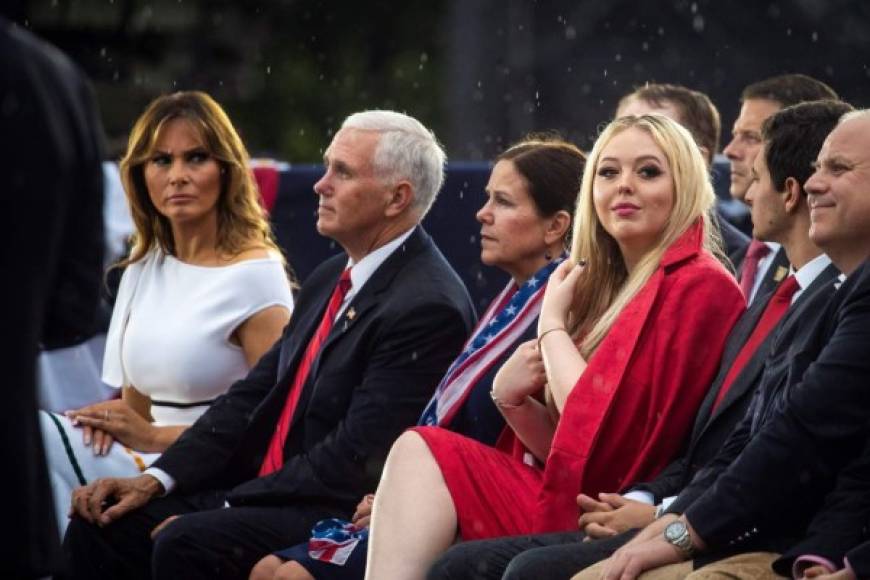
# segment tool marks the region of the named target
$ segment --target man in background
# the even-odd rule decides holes
[[[803,102],[838,98],[836,92],[824,83],[804,74],[787,74],[769,78],[746,86],[741,94],[741,108],[732,130],[732,138],[723,151],[731,164],[730,194],[735,199],[743,202],[752,180],[751,170],[756,156],[761,149],[762,141],[761,129],[765,120],[783,108]],[[788,261],[779,244],[752,239],[738,271],[738,280],[750,306],[757,296],[770,292],[788,273]]]
[[[10,528],[0,548],[0,578],[35,578],[49,575],[59,570],[60,552],[38,421],[35,364],[38,348],[74,344],[94,332],[103,266],[103,200],[101,127],[91,91],[82,73],[61,52],[0,16],[0,165],[0,214],[5,217],[0,233],[0,269],[2,273],[0,351],[4,373],[3,403],[6,419],[0,428],[5,471],[0,486],[5,501],[4,514]]]

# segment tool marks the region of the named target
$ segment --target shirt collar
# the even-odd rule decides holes
[[[802,290],[808,288],[816,278],[832,262],[826,254],[822,253],[808,262],[798,270],[792,272],[799,286]]]
[[[415,228],[413,227],[365,256],[358,262],[354,263],[353,259],[349,257],[346,267],[351,268],[350,273],[352,285],[348,295],[357,293],[386,259],[402,244],[408,239],[413,232]]]

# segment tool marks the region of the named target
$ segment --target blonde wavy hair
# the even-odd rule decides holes
[[[169,121],[176,119],[186,119],[198,134],[208,152],[219,164],[221,175],[221,189],[217,205],[217,245],[219,250],[230,258],[248,249],[264,246],[281,256],[260,201],[260,195],[248,166],[249,154],[227,115],[218,103],[207,94],[196,91],[184,91],[161,96],[151,102],[132,127],[126,153],[120,163],[120,174],[129,204],[135,228],[130,256],[118,264],[125,266],[140,260],[156,246],[168,254],[175,254],[175,244],[169,220],[157,211],[150,198],[144,176],[144,166],[153,154],[155,145],[162,130]]]
[[[615,119],[602,131],[589,155],[585,168],[576,212],[571,257],[574,262],[586,260],[585,272],[579,279],[569,322],[569,332],[581,340],[580,350],[585,359],[590,357],[610,330],[623,308],[634,298],[656,270],[667,248],[699,219],[703,221],[704,248],[720,259],[724,259],[719,233],[711,218],[715,197],[705,161],[691,134],[679,124],[660,114]],[[647,132],[664,154],[673,177],[674,193],[673,209],[656,245],[646,254],[629,275],[616,240],[604,229],[593,205],[594,183],[602,151],[615,136],[631,128]]]

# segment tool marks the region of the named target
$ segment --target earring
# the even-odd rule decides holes
[[[553,257],[549,250],[547,250],[544,255],[545,259],[548,261],[552,261]]]

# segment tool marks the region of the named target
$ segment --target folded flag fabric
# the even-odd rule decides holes
[[[345,520],[332,518],[318,521],[313,528],[308,547],[310,558],[340,566],[344,565],[359,543],[368,536],[368,528],[361,528]]]

